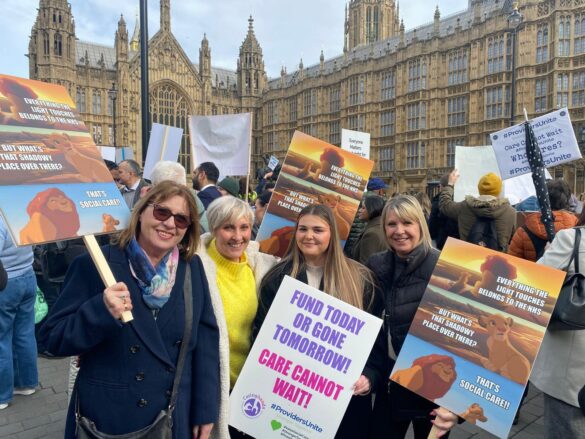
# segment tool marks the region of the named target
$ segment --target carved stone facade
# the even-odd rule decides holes
[[[253,114],[252,167],[262,166],[262,158],[273,154],[282,159],[295,129],[339,145],[341,127],[372,133],[371,158],[376,161],[375,174],[385,179],[395,191],[432,190],[442,174],[453,167],[455,145],[481,145],[489,143],[489,134],[523,118],[524,107],[530,118],[568,105],[579,142],[585,144],[585,0],[524,0],[518,6],[523,18],[514,45],[508,19],[513,7],[511,0],[469,0],[467,10],[442,18],[439,9],[428,9],[430,23],[406,32],[394,0],[351,0],[346,9],[343,54],[326,60],[322,53],[318,64],[306,67],[301,60],[296,70],[288,74],[284,66],[278,79],[266,79],[262,51],[254,35],[252,19],[238,58],[236,72],[211,67],[211,52],[206,37],[202,40],[198,65],[192,63],[170,31],[170,0],[161,0],[161,24],[159,32],[151,39],[149,49],[152,120],[185,127],[187,114],[223,114],[250,110]],[[129,43],[125,20],[120,18],[113,48],[75,40],[75,29],[70,6],[66,0],[40,0],[39,15],[31,33],[30,54],[30,77],[66,85],[100,144],[111,144],[112,118],[106,94],[114,82],[118,90],[116,119],[118,145],[130,145],[140,152],[140,74],[136,32]],[[579,192],[585,191],[583,164],[575,163],[553,169],[554,177],[563,176]],[[180,160],[189,167],[187,128]],[[515,105],[511,115],[511,86],[515,83]],[[95,107],[94,92],[101,100],[101,108]],[[516,68],[512,71],[513,55]]]
[[[113,47],[77,40],[72,10],[67,0],[40,0],[37,18],[32,30],[29,48],[30,78],[61,84],[68,89],[98,145],[113,145],[114,103],[116,107],[116,145],[132,146],[137,157],[142,155],[140,104],[140,60],[138,19],[130,42],[124,17],[120,17]],[[160,30],[149,40],[149,86],[151,121],[183,128],[184,132],[179,159],[189,172],[191,167],[189,140],[188,114],[224,114],[251,111],[260,106],[261,93],[267,81],[260,47],[254,35],[253,21],[250,17],[248,33],[240,50],[238,72],[212,67],[210,44],[204,35],[199,53],[199,64],[194,64],[171,33],[170,0],[160,0]],[[254,78],[255,89],[240,91],[240,78]],[[110,99],[113,85],[117,91],[115,100]]]

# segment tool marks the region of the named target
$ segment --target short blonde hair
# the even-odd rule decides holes
[[[206,210],[209,227],[209,231],[212,233],[226,223],[234,223],[239,219],[243,217],[247,219],[251,227],[254,222],[254,213],[250,206],[244,201],[238,198],[231,196],[222,196],[211,203]]]
[[[421,232],[421,237],[419,243],[416,245],[423,245],[428,251],[432,246],[430,234],[422,208],[417,199],[413,196],[404,194],[405,195],[398,195],[390,199],[386,204],[382,213],[382,229],[385,236],[385,227],[389,213],[392,212],[402,221],[409,221],[418,224]],[[391,251],[393,250],[387,237],[386,239]]]
[[[177,162],[167,161],[160,161],[153,167],[150,178],[151,179],[152,185],[156,185],[163,181],[172,181],[178,184],[186,185],[186,173],[185,169],[181,164]]]

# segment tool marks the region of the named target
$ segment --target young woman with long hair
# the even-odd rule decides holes
[[[289,275],[353,306],[379,316],[382,308],[381,300],[376,300],[372,274],[367,268],[357,262],[345,257],[342,250],[335,220],[330,208],[318,204],[305,207],[298,216],[294,236],[283,258],[266,276],[261,285],[258,310],[254,323],[254,336],[258,332],[272,303],[284,276]],[[366,437],[371,413],[371,404],[370,391],[377,385],[384,362],[384,355],[380,353],[380,349],[374,349],[362,374],[354,386],[354,393],[335,438],[345,438]]]

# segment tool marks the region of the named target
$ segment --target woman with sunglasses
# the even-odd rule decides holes
[[[220,387],[221,397],[219,418],[213,436],[222,439],[243,437],[243,434],[230,427],[228,433],[228,420],[229,394],[235,383],[251,348],[252,323],[258,307],[258,287],[264,276],[278,261],[272,256],[259,252],[259,243],[250,240],[254,221],[254,213],[247,203],[237,197],[222,197],[215,200],[208,206],[207,213],[210,232],[201,236],[201,240],[197,253],[201,257],[209,285],[213,306],[220,331]]]
[[[97,270],[89,255],[79,256],[69,268],[61,294],[41,330],[41,342],[48,352],[56,356],[80,356],[80,369],[68,411],[65,438],[76,438],[76,413],[89,418],[102,433],[118,435],[134,432],[150,425],[169,404],[186,323],[184,293],[189,284],[185,277],[189,269],[193,309],[192,326],[173,416],[173,438],[207,438],[218,415],[219,397],[218,352],[219,334],[201,261],[195,254],[199,240],[196,203],[188,188],[165,180],[153,188],[139,201],[132,212],[128,228],[120,233],[113,244],[103,248],[103,253],[118,283],[105,289]],[[132,311],[134,320],[125,324],[120,321],[123,311]]]
[[[335,219],[330,208],[319,203],[303,208],[299,214],[293,237],[281,262],[266,275],[261,287],[260,302],[254,323],[254,336],[258,332],[286,274],[358,308],[380,316],[382,305],[380,300],[375,300],[372,273],[363,265],[344,256],[340,243]],[[354,385],[352,398],[335,437],[340,438],[365,438],[368,434],[369,423],[372,411],[370,392],[378,382],[384,363],[383,349],[373,349],[362,375]]]

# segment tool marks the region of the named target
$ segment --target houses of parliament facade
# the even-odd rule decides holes
[[[265,158],[273,155],[283,159],[295,129],[339,146],[342,128],[371,132],[371,157],[375,162],[374,175],[382,177],[395,192],[432,189],[442,175],[454,167],[455,145],[489,145],[489,134],[522,120],[525,107],[530,118],[568,106],[579,145],[585,147],[585,0],[523,0],[518,6],[509,0],[469,0],[467,10],[442,18],[438,8],[428,8],[429,23],[406,31],[396,0],[350,0],[345,7],[345,25],[339,32],[344,41],[343,53],[329,59],[322,52],[318,63],[306,67],[301,59],[294,71],[281,70],[280,77],[269,79],[265,72],[261,46],[255,35],[252,16],[248,20],[247,34],[243,17],[242,41],[234,70],[212,67],[210,42],[203,36],[196,64],[171,33],[171,0],[160,0],[160,30],[149,40],[149,85],[151,121],[184,128],[184,134],[179,159],[191,171],[188,116],[252,112],[252,169],[263,166]],[[65,85],[98,145],[113,145],[114,123],[117,145],[130,146],[141,156],[140,77],[139,33],[137,26],[130,37],[124,17],[120,16],[112,47],[76,39],[74,12],[67,0],[39,0],[38,16],[30,34],[29,54],[30,78]],[[552,169],[555,177],[564,177],[578,193],[585,191],[583,162],[579,161]],[[509,18],[517,8],[523,19],[514,29]],[[111,100],[113,84],[118,93]]]

